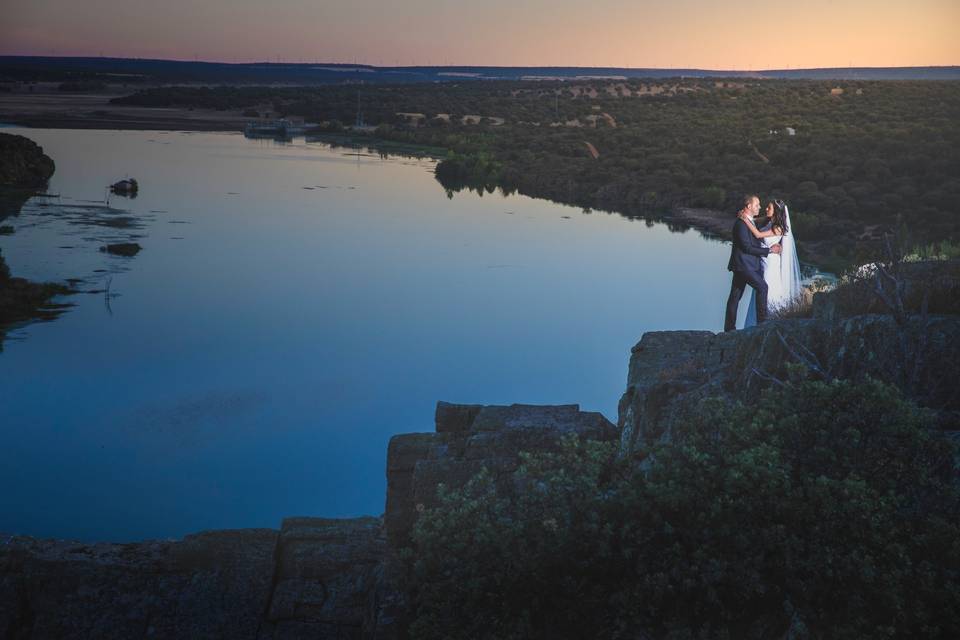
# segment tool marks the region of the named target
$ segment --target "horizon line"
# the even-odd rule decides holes
[[[359,62],[339,62],[321,61],[305,62],[258,60],[242,62],[219,60],[175,58],[129,57],[94,55],[72,55],[0,54],[0,59],[19,58],[62,60],[99,60],[165,62],[193,64],[215,64],[235,66],[258,65],[287,66],[321,66],[361,67],[375,69],[475,68],[494,69],[592,69],[670,71],[686,71],[755,73],[793,71],[810,71],[844,69],[953,69],[960,68],[960,64],[902,65],[898,66],[884,65],[875,66],[859,65],[749,69],[690,67],[652,67],[561,65],[552,64],[544,65],[499,65],[477,64],[425,64],[403,65],[381,65]]]

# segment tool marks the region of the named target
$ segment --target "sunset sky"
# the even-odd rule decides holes
[[[543,0],[488,0],[472,3],[449,0],[164,0],[1,0],[0,55],[110,56],[222,61],[355,62],[378,65],[610,66],[723,69],[802,68],[806,67],[960,65],[960,1],[956,0],[693,0],[598,0],[574,2]]]

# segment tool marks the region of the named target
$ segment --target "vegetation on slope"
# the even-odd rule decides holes
[[[516,481],[505,486],[482,472],[460,491],[441,491],[442,506],[421,513],[414,532],[416,551],[410,586],[417,610],[412,633],[417,638],[865,638],[957,637],[960,630],[960,496],[954,483],[953,446],[933,429],[930,415],[901,397],[897,389],[877,382],[803,382],[763,395],[755,407],[713,398],[693,408],[671,441],[646,452],[644,466],[616,456],[616,444],[568,441],[560,454],[526,455]]]
[[[906,228],[918,245],[960,240],[960,131],[952,124],[960,118],[960,83],[919,81],[877,81],[683,80],[575,82],[491,82],[298,88],[230,87],[206,88],[170,87],[140,92],[116,101],[128,104],[255,110],[259,113],[298,115],[334,131],[356,119],[358,110],[381,138],[447,148],[451,156],[438,167],[437,176],[448,189],[506,190],[629,215],[666,216],[674,207],[701,207],[730,212],[745,191],[785,199],[791,206],[793,220],[804,249],[819,262],[850,264],[874,255],[883,232]]]

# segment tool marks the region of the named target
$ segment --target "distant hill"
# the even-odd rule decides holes
[[[960,80],[960,66],[930,67],[863,67],[745,71],[725,70],[592,67],[519,67],[449,66],[384,67],[331,63],[250,63],[236,64],[212,62],[111,58],[0,56],[0,81],[72,81],[83,79],[128,83],[185,82],[241,84],[287,83],[300,84],[325,84],[347,82],[390,83],[433,82],[498,79],[503,80],[610,78],[696,78],[729,77],[789,79],[904,80]]]

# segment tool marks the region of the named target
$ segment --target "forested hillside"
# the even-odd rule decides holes
[[[797,232],[820,262],[839,264],[870,256],[884,231],[904,232],[913,244],[922,246],[959,240],[960,175],[960,82],[880,81],[678,80],[559,82],[480,82],[383,86],[338,86],[303,88],[166,88],[145,91],[117,100],[129,104],[246,110],[251,115],[295,115],[335,132],[358,117],[381,138],[448,148],[451,156],[438,167],[438,177],[447,188],[502,189],[630,215],[660,216],[684,205],[730,212],[745,191],[784,199],[790,204]]]

